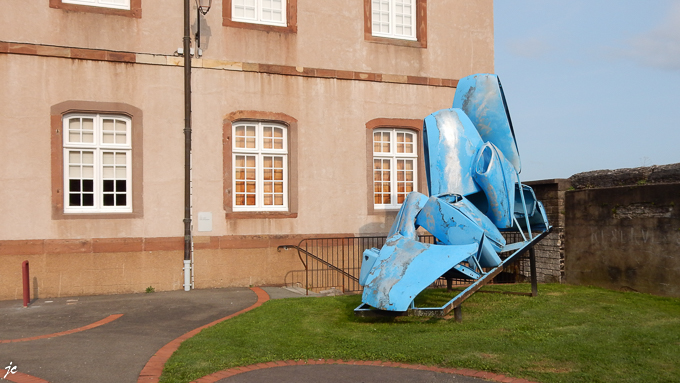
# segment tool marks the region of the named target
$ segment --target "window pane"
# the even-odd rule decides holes
[[[127,181],[125,180],[117,180],[115,181],[116,191],[119,192],[126,192],[127,190]]]
[[[79,180],[75,180],[71,179],[73,180],[69,180],[69,191],[74,192],[80,192],[81,190],[81,181]]]
[[[84,193],[82,196],[83,202],[82,206],[90,207],[94,206],[94,194],[88,193]]]
[[[83,166],[82,171],[82,177],[85,178],[94,178],[94,168],[91,166]]]
[[[76,193],[73,193],[69,194],[69,206],[81,206],[81,195]]]
[[[72,178],[80,178],[81,176],[81,167],[79,166],[70,166],[69,169],[69,177]]]
[[[81,142],[81,123],[80,119],[74,118],[73,118],[69,120],[69,141],[72,142]]]
[[[272,169],[264,169],[263,172],[263,179],[266,180],[272,180],[273,178],[273,173]]]
[[[255,169],[246,169],[246,179],[249,180],[255,180]]]

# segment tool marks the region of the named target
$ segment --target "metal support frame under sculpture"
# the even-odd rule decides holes
[[[354,311],[358,315],[379,311],[395,314],[408,312],[420,315],[445,315],[500,272],[504,266],[515,259],[549,233],[550,227],[542,203],[537,200],[532,189],[519,181],[521,162],[512,124],[500,81],[495,74],[476,74],[459,80],[452,108],[441,110],[426,117],[424,121],[424,153],[430,198],[418,192],[411,192],[403,203],[382,249],[369,249],[364,252],[359,281],[364,288],[361,305]],[[442,307],[416,308],[413,301],[417,295],[442,276],[449,278],[470,279],[471,285]],[[418,242],[417,227],[422,227],[437,238],[435,245]],[[507,243],[501,232],[520,232],[523,240],[515,243]],[[504,261],[498,254],[502,252],[512,252]]]

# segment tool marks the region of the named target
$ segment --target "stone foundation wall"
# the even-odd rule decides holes
[[[667,296],[680,296],[680,182],[680,164],[631,169],[606,170],[577,174],[571,178],[574,190],[566,192],[566,211],[565,282],[586,285],[594,285],[612,289],[641,292]]]

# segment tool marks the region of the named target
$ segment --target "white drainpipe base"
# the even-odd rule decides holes
[[[191,287],[191,260],[184,260],[184,291],[190,291]]]

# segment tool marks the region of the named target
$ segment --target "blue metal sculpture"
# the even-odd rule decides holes
[[[382,249],[368,249],[364,253],[359,282],[364,288],[361,305],[355,310],[358,314],[369,311],[405,312],[416,309],[413,303],[416,296],[440,277],[470,279],[471,285],[442,307],[417,309],[429,315],[445,314],[500,272],[503,266],[541,239],[550,229],[543,206],[529,186],[520,184],[519,175],[521,163],[513,129],[499,78],[492,74],[477,74],[461,79],[458,84],[452,108],[437,111],[424,119],[424,149],[427,181],[430,197],[414,191],[407,196]],[[436,238],[435,245],[418,242],[417,227],[422,227]],[[523,240],[513,243],[507,243],[501,232],[520,232]],[[503,252],[511,252],[503,261],[499,255]]]

